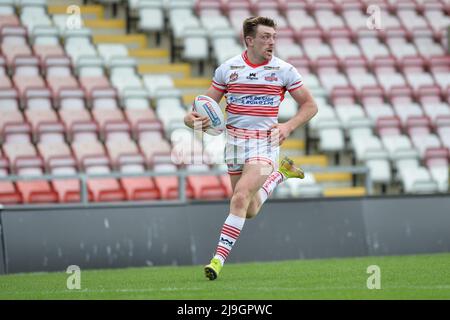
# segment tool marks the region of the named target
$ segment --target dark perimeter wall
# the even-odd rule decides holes
[[[4,209],[1,213],[3,240],[0,250],[0,273],[11,273],[37,271],[63,271],[70,265],[78,265],[81,269],[129,267],[137,266],[205,264],[211,257],[217,244],[219,233],[229,208],[227,202],[210,202],[185,205],[155,206],[149,205],[136,205],[128,207],[87,207],[27,209]],[[266,261],[288,259],[340,257],[441,252],[450,252],[450,196],[422,196],[415,197],[292,200],[284,201],[269,201],[255,219],[247,221],[239,239],[229,258],[230,262]]]

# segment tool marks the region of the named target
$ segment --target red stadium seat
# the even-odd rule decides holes
[[[194,193],[194,199],[222,199],[226,197],[226,191],[221,183],[220,179],[216,176],[188,176],[187,180],[189,184],[192,188]]]
[[[174,176],[160,176],[154,178],[156,186],[160,191],[161,199],[166,200],[173,200],[179,198],[178,192],[179,184],[178,178]],[[192,187],[186,182],[186,194],[187,198],[193,198],[194,194]]]
[[[80,181],[76,179],[54,179],[51,183],[53,188],[57,192],[58,196],[59,202],[80,202],[81,200]],[[87,190],[88,196],[89,201],[93,201],[94,198],[91,190]]]
[[[129,200],[135,201],[140,200],[155,200],[160,199],[160,192],[152,178],[146,177],[127,177],[125,178],[121,178],[120,180],[126,192],[127,198]]]
[[[20,21],[17,15],[2,15],[0,22],[0,30],[2,27],[9,26],[20,26]]]
[[[59,56],[64,55],[64,51],[61,46],[57,45],[40,45],[37,44],[33,45],[33,51],[36,56],[42,61],[44,61],[48,58],[54,56]]]
[[[105,166],[109,167],[110,161],[107,155],[104,147],[102,143],[97,140],[81,140],[72,142],[72,149],[76,159],[79,164],[81,168],[86,169],[92,166]]]
[[[224,187],[226,192],[226,197],[230,199],[233,193],[232,187],[230,179],[231,178],[227,175],[222,175],[218,178],[220,178],[221,182]]]
[[[444,147],[445,148],[428,148],[425,153],[425,163],[428,168],[435,166],[448,166],[450,159],[450,154],[449,149]]]
[[[94,179],[90,179],[87,181],[88,189],[93,195],[93,200],[96,202],[121,201],[126,200],[126,193],[121,185],[118,180],[111,178],[96,178]]]
[[[14,183],[9,181],[0,181],[0,204],[13,204],[20,203],[22,200],[20,193],[16,189]],[[9,165],[8,161],[3,155],[0,148],[0,178],[8,175],[8,171]]]
[[[401,122],[399,118],[397,117],[381,117],[377,119],[376,126],[376,131],[379,136],[390,135],[400,135],[401,133]]]
[[[54,203],[58,202],[58,195],[53,189],[48,181],[39,181],[36,180],[32,181],[17,181],[17,187],[23,198],[23,203],[29,204],[36,203]]]
[[[43,158],[47,168],[62,167],[76,167],[76,163],[71,153],[69,145],[64,141],[42,141],[37,144],[38,151],[41,157]]]
[[[15,186],[12,182],[6,181],[0,181],[0,203],[3,204],[17,204],[22,202],[22,197],[20,193],[17,190]]]
[[[110,82],[107,77],[104,76],[92,77],[83,76],[78,79],[82,88],[84,89],[86,93],[88,98],[90,98],[91,94],[94,89],[103,88],[111,88],[111,86]]]

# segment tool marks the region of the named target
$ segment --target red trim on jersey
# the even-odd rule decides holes
[[[228,174],[231,175],[241,175],[242,174],[242,170],[240,171],[232,171],[228,170]]]
[[[256,116],[267,117],[277,117],[278,115],[278,107],[276,108],[253,108],[252,106],[246,107],[240,107],[232,105],[227,105],[225,111],[230,113],[244,115]]]
[[[251,90],[250,90],[246,88],[235,88],[231,89],[228,89],[228,92],[233,93],[241,94],[256,95],[273,95],[277,96],[281,95],[282,90],[280,89],[276,90],[264,89],[257,90],[256,88]]]
[[[281,86],[273,85],[251,84],[233,84],[228,86],[228,91],[231,93],[257,94],[274,95],[279,95],[282,93],[283,87]]]
[[[220,92],[225,93],[226,93],[226,90],[216,87],[213,83],[212,86],[212,87]]]
[[[273,89],[278,89],[278,90],[282,88],[282,86],[278,85],[257,84],[249,84],[241,83],[238,83],[234,84],[229,84],[228,87],[231,88],[237,87],[242,88],[263,88],[270,89],[275,90]]]
[[[295,88],[288,90],[289,93],[294,91],[302,87],[303,85],[302,83],[301,85]]]
[[[271,136],[271,131],[269,130],[253,130],[237,128],[233,126],[229,125],[226,125],[227,131],[227,133],[231,136],[236,138],[249,139],[251,138],[256,139],[266,139]]]
[[[224,84],[220,84],[216,82],[213,80],[212,79],[212,83],[218,86],[225,87],[227,86]]]
[[[250,67],[255,68],[265,65],[267,65],[270,61],[271,60],[267,60],[260,64],[254,64],[250,61],[248,57],[247,50],[242,54],[242,57],[245,63],[250,66]]]

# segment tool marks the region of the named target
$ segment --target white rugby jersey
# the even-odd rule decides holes
[[[294,66],[274,56],[270,60],[256,66],[250,62],[247,55],[247,50],[245,52],[228,60],[218,67],[215,72],[212,83],[214,88],[224,93],[227,101],[227,105],[225,110],[227,114],[227,127],[228,131],[235,129],[241,129],[248,133],[269,130],[272,125],[278,123],[278,114],[279,106],[284,97],[284,93],[287,91],[291,92],[299,88],[303,85],[302,78]]]

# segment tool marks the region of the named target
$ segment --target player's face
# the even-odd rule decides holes
[[[255,37],[253,42],[254,44],[253,50],[254,48],[255,53],[265,60],[271,60],[274,50],[275,43],[276,37],[276,33],[274,28],[262,25],[258,25],[257,28]]]

